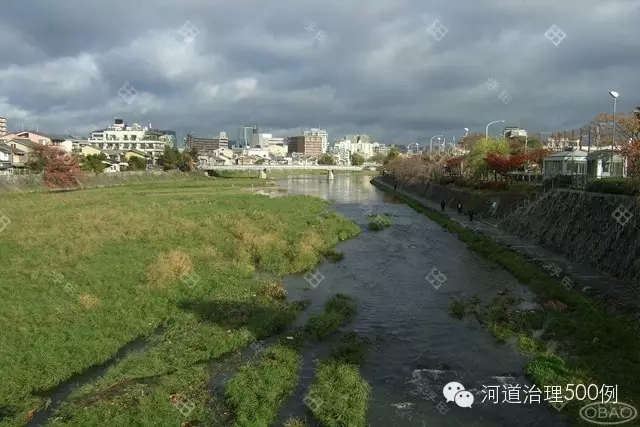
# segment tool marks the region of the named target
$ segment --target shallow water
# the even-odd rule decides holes
[[[360,236],[339,245],[338,250],[344,253],[345,259],[335,264],[325,262],[316,269],[323,279],[315,289],[301,276],[287,277],[284,282],[292,299],[312,299],[311,312],[322,311],[324,302],[333,294],[341,291],[352,295],[358,300],[359,316],[344,330],[354,330],[377,341],[361,369],[362,374],[372,387],[372,399],[367,419],[371,426],[488,427],[499,426],[544,427],[569,426],[558,413],[543,403],[482,403],[484,387],[515,383],[523,388],[532,384],[521,372],[527,360],[508,344],[498,344],[488,331],[474,321],[454,319],[449,313],[448,305],[452,296],[466,298],[476,295],[487,302],[505,288],[523,298],[529,307],[534,307],[534,295],[505,271],[474,255],[456,237],[425,217],[372,186],[367,175],[336,175],[334,180],[316,176],[294,176],[279,181],[277,185],[292,194],[311,195],[334,201],[333,209],[356,221],[364,229]],[[306,349],[300,388],[282,410],[278,426],[291,415],[303,417],[307,414],[302,398],[313,379],[314,359],[321,357],[333,345],[331,341],[313,345]],[[459,382],[476,396],[471,408],[458,407],[454,402],[444,403],[443,388],[450,381]],[[366,215],[371,212],[389,215],[394,225],[377,233],[366,229]],[[425,277],[435,268],[447,278],[440,286],[432,286]],[[521,392],[521,402],[527,396]]]

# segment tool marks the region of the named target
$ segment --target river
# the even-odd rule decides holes
[[[554,410],[544,403],[544,393],[540,396],[543,403],[499,403],[483,402],[483,386],[519,385],[522,389],[532,384],[521,372],[527,360],[508,344],[498,344],[489,332],[474,321],[454,319],[449,313],[449,302],[452,297],[467,298],[476,295],[488,303],[500,290],[507,289],[533,307],[534,295],[507,272],[473,254],[455,236],[405,205],[398,203],[368,182],[373,177],[356,174],[336,174],[334,180],[316,176],[291,176],[276,183],[290,194],[301,194],[320,197],[335,202],[330,208],[356,221],[364,229],[360,236],[340,244],[337,249],[346,257],[339,263],[323,262],[317,270],[324,278],[316,288],[310,287],[302,276],[287,277],[284,282],[292,299],[312,299],[311,313],[320,312],[326,299],[338,292],[349,293],[358,300],[358,317],[344,330],[354,330],[374,340],[376,344],[361,368],[362,375],[372,387],[372,398],[367,420],[372,427],[497,427],[562,427],[570,425]],[[315,361],[329,350],[334,342],[329,341],[306,348],[300,388],[281,411],[279,426],[291,415],[304,418],[305,410],[302,399],[313,378]],[[458,407],[454,402],[444,403],[443,386],[452,381],[459,382],[476,396],[471,408]],[[382,231],[369,231],[366,226],[368,209],[389,215],[394,225]],[[435,268],[446,276],[446,280],[437,290],[425,278]],[[521,393],[520,400],[525,400],[525,393]],[[500,402],[506,397],[500,393]]]

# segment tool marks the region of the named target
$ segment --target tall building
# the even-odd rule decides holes
[[[4,117],[0,117],[0,136],[3,136],[7,134],[7,119]]]
[[[266,148],[272,145],[283,145],[284,143],[283,138],[274,137],[271,133],[259,133],[257,134],[253,134],[250,142],[250,147],[253,148],[259,147]]]
[[[256,141],[257,136],[259,133],[259,129],[257,125],[244,125],[239,128],[235,146],[234,148],[243,148],[241,149],[250,148],[252,141]]]
[[[322,148],[323,144],[323,140],[322,136],[318,135],[298,135],[300,136],[288,137],[288,154],[299,153],[307,155],[319,155],[323,153]]]
[[[321,138],[322,142],[322,153],[326,153],[327,152],[328,142],[328,135],[327,131],[323,129],[313,128],[312,129],[308,129],[303,132],[304,137],[305,136],[317,136]]]

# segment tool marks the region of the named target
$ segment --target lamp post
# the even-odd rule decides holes
[[[465,137],[467,137],[468,136],[469,128],[464,128],[465,132],[464,138]]]
[[[488,130],[490,125],[497,123],[503,123],[506,121],[504,120],[495,120],[497,121],[493,121],[487,124],[486,129],[485,135],[485,139],[488,139]]]
[[[436,136],[431,137],[430,142],[430,148],[429,153],[431,157],[432,152],[433,140],[434,138],[438,138],[439,141],[444,135],[434,135]]]
[[[615,145],[616,123],[616,102],[618,97],[620,93],[613,91],[608,92],[613,99],[613,117],[612,140],[611,152],[610,173],[610,177],[613,177],[614,165],[614,149]]]

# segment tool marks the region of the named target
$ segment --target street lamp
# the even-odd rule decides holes
[[[488,130],[490,125],[497,123],[503,123],[506,121],[504,120],[495,120],[497,121],[493,121],[487,124],[486,129],[485,135],[485,139],[488,139]]]
[[[464,128],[465,132],[464,138],[465,137],[467,137],[468,136],[469,128]]]
[[[613,96],[613,118],[612,141],[611,153],[610,172],[610,177],[613,177],[614,155],[615,140],[616,126],[616,106],[617,98],[619,97],[619,93],[614,91],[610,91],[609,93],[612,98]]]
[[[430,148],[429,152],[430,156],[432,153],[433,139],[437,137],[439,142],[441,138],[445,136],[443,135],[434,135],[436,136],[431,137],[430,142]]]

